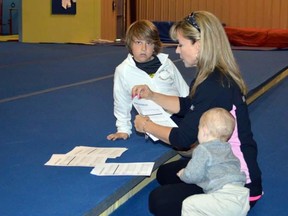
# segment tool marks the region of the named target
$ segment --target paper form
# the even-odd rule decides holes
[[[93,157],[85,155],[76,155],[58,154],[53,154],[47,163],[45,163],[45,165],[50,166],[77,166],[90,167],[94,167],[98,164],[101,163],[105,163],[107,159],[107,157]]]
[[[112,158],[120,157],[127,149],[127,148],[118,147],[120,148],[111,147],[98,147],[80,146],[76,146],[74,149],[67,153],[67,154],[72,155],[84,155],[82,154],[89,156],[100,156]]]
[[[94,175],[105,176],[123,175],[136,176],[150,176],[152,172],[154,164],[154,162],[146,162],[142,163],[112,163],[98,164],[90,173]]]
[[[134,106],[138,113],[144,116],[148,116],[150,119],[152,121],[157,124],[164,126],[171,127],[178,127],[176,123],[171,119],[169,114],[160,106],[154,102],[150,100],[142,99],[138,99],[138,97],[134,97],[133,101],[132,102],[133,106]],[[151,134],[147,133],[146,134],[154,141],[160,140],[159,139]]]
[[[49,160],[45,165],[52,166],[80,166],[95,167],[97,164],[102,163],[100,164],[105,163],[108,158],[115,158],[120,156],[128,149],[126,148],[106,148],[96,147],[82,146],[78,146],[69,152],[65,154],[53,154]]]

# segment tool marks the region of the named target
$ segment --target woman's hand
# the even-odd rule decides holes
[[[129,135],[127,133],[117,132],[118,133],[114,133],[107,136],[107,139],[110,140],[114,141],[118,139],[123,139],[125,140],[129,138]]]
[[[132,98],[136,97],[136,95],[139,99],[143,98],[145,99],[149,99],[151,100],[153,96],[154,92],[152,91],[151,90],[147,85],[137,85],[132,88]]]
[[[149,117],[138,115],[136,115],[134,122],[135,129],[139,132],[141,133],[145,133],[146,132],[145,127],[148,121],[150,121]]]

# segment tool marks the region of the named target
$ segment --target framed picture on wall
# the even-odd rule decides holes
[[[51,0],[52,2],[52,14],[63,15],[75,15],[76,13],[76,0]]]

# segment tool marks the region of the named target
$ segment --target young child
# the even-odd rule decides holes
[[[155,91],[158,92],[170,95],[174,95],[183,97],[189,95],[189,87],[176,67],[173,62],[169,59],[167,54],[160,53],[161,47],[162,46],[157,28],[153,23],[147,20],[140,20],[131,24],[126,33],[126,43],[129,53],[126,59],[119,65],[116,68],[114,76],[114,88],[113,92],[114,100],[114,114],[117,120],[116,121],[117,132],[107,136],[108,140],[126,139],[131,135],[132,131],[131,117],[132,101],[131,94],[133,86],[141,84],[145,84]]]
[[[246,181],[245,173],[240,171],[240,161],[234,155],[228,142],[227,142],[232,134],[235,126],[235,119],[229,112],[221,108],[214,108],[205,112],[200,119],[198,137],[199,145],[195,148],[191,159],[185,168],[180,170],[177,174],[181,180],[187,183],[195,184],[202,188],[205,193],[190,196],[185,199],[182,204],[182,216],[186,216],[191,215],[196,216],[200,215],[227,216],[246,216],[250,208],[249,205],[249,189],[245,188],[244,185]]]

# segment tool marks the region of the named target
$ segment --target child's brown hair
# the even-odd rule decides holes
[[[154,44],[154,54],[157,55],[160,51],[162,47],[162,45],[157,27],[150,21],[148,20],[138,20],[140,21],[136,21],[130,25],[126,33],[126,38],[125,38],[127,49],[128,47],[129,53],[133,54],[132,53],[132,49],[131,48],[132,44],[135,39],[144,40]]]

